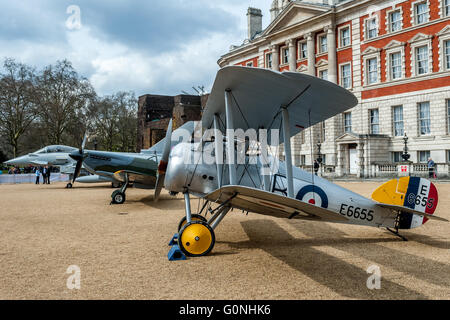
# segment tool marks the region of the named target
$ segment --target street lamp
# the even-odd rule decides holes
[[[408,146],[407,146],[409,138],[407,136],[406,131],[403,139],[404,141],[404,148],[403,152],[402,157],[405,162],[408,162],[410,158],[410,154],[408,152]]]

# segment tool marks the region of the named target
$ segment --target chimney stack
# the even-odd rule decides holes
[[[263,14],[262,16],[262,11],[259,9],[249,7],[248,10],[247,14],[248,22],[248,39],[251,40],[259,33],[262,31],[262,20]]]

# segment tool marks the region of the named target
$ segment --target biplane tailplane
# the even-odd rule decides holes
[[[392,180],[386,183],[374,191],[372,195],[372,200],[385,204],[405,208],[405,212],[402,211],[399,216],[398,227],[400,229],[413,229],[421,226],[429,220],[427,217],[418,215],[407,211],[417,211],[429,215],[433,215],[438,205],[438,193],[434,184],[429,180],[417,177],[403,177],[401,178]]]

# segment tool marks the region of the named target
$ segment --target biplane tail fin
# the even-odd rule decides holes
[[[404,177],[392,180],[384,184],[373,192],[372,197],[373,200],[390,206],[392,208],[406,208],[401,212],[399,224],[399,229],[411,229],[419,227],[426,223],[430,219],[426,216],[432,216],[437,208],[438,202],[438,193],[434,184],[429,180],[417,177]],[[424,215],[415,214],[412,212],[424,213]]]

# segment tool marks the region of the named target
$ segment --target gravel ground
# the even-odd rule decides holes
[[[122,206],[109,206],[112,189],[104,185],[77,185],[73,190],[65,190],[63,182],[49,186],[23,185],[0,185],[0,299],[280,299],[450,299],[450,224],[431,221],[419,229],[403,232],[411,241],[403,242],[385,231],[373,228],[322,223],[283,220],[251,214],[247,216],[237,211],[230,214],[216,231],[217,242],[212,254],[207,257],[178,262],[168,262],[168,243],[184,213],[183,199],[166,195],[156,204],[152,202],[153,191],[129,189],[127,203]],[[441,197],[437,214],[450,220],[450,184],[437,185]],[[382,274],[381,290],[367,290],[368,268],[373,265],[379,266]],[[69,276],[66,272],[70,265],[79,266],[81,273],[81,289],[69,290],[66,283]],[[376,182],[360,183],[338,183],[367,197],[380,183]],[[198,207],[197,201],[193,201],[193,209]]]

